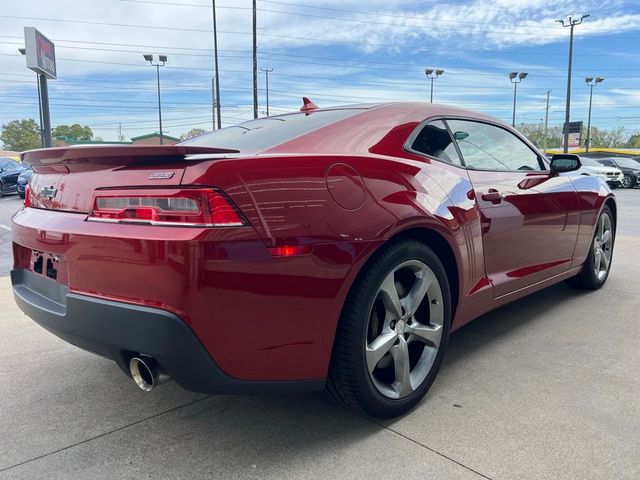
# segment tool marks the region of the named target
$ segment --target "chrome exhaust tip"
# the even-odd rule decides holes
[[[143,391],[150,392],[157,386],[168,381],[170,378],[161,368],[157,361],[150,357],[132,357],[129,363],[130,372],[134,381]]]

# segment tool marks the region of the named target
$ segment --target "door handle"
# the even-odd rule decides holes
[[[482,193],[481,198],[485,201],[491,202],[493,205],[501,203],[501,202],[503,198],[503,194],[497,190],[492,188],[490,188],[487,193]]]

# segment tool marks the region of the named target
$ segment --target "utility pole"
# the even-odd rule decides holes
[[[425,69],[425,75],[429,78],[431,82],[430,89],[430,103],[433,103],[433,96],[434,80],[444,73],[444,69]]]
[[[579,20],[573,19],[572,15],[569,15],[566,21],[564,19],[556,20],[556,22],[561,24],[564,27],[570,27],[569,59],[568,66],[567,91],[565,117],[565,122],[563,128],[563,152],[568,153],[569,126],[570,120],[571,87],[572,73],[573,40],[574,36],[574,27],[581,24],[584,20],[591,15],[587,14],[582,16]]]
[[[546,96],[546,110],[545,114],[544,133],[544,137],[543,150],[546,154],[548,135],[548,118],[549,114],[550,98],[550,90],[548,90]]]
[[[221,129],[221,118],[220,99],[219,76],[218,56],[217,33],[216,8],[215,0],[212,0],[212,15],[213,29],[214,51],[214,66],[215,92],[213,97],[214,101],[214,108],[217,118],[217,125],[218,129]],[[213,129],[215,130],[215,120]]]
[[[513,106],[512,125],[515,129],[516,106],[517,86],[523,79],[527,77],[528,73],[526,72],[511,72],[509,75],[510,82],[514,84]]]
[[[124,141],[123,135],[122,132],[122,124],[123,123],[119,122],[119,126],[118,128],[119,132],[118,137],[118,141],[120,142]]]
[[[269,73],[273,72],[273,69],[262,69],[262,68],[259,70],[265,73],[266,91],[266,115],[269,116]]]
[[[258,117],[258,97],[257,74],[257,17],[256,13],[257,9],[256,4],[256,0],[253,0],[252,4],[253,12],[253,101],[254,119]]]
[[[593,91],[593,87],[600,83],[604,81],[604,78],[600,77],[592,78],[594,77],[586,77],[585,81],[590,88],[590,94],[588,114],[588,118],[587,137],[585,143],[585,150],[587,154],[589,151],[591,140],[590,135],[591,121],[592,103]]]

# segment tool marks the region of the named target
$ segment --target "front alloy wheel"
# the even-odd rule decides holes
[[[622,179],[621,183],[624,188],[632,188],[634,183],[634,181],[631,175],[627,174],[625,174]]]
[[[442,362],[448,339],[451,311],[450,289],[444,267],[437,255],[425,244],[415,240],[407,239],[392,242],[381,249],[365,266],[354,283],[345,303],[336,334],[326,392],[337,403],[380,417],[391,417],[403,414],[417,404],[431,386]]]

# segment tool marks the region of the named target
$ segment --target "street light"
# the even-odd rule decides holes
[[[509,72],[509,78],[514,87],[513,106],[512,125],[515,129],[516,104],[517,86],[522,80],[526,78],[528,74],[527,72]]]
[[[596,77],[595,79],[592,77],[585,77],[585,82],[590,88],[590,98],[589,103],[588,118],[587,137],[585,143],[585,149],[587,153],[590,147],[590,129],[591,119],[592,105],[593,87],[605,80],[603,77]]]
[[[585,18],[587,18],[591,15],[587,14],[582,16],[579,20],[575,20],[572,15],[569,15],[566,24],[564,19],[557,20],[555,21],[563,26],[561,27],[570,27],[570,34],[569,57],[568,68],[567,91],[565,114],[565,122],[563,132],[564,133],[563,140],[563,152],[568,153],[569,124],[570,120],[570,103],[571,93],[572,65],[573,47],[574,27],[581,24]]]
[[[431,80],[430,97],[430,103],[433,103],[433,93],[434,79],[436,79],[445,72],[444,71],[443,69],[425,69],[425,73],[427,77]]]
[[[167,55],[158,55],[158,62],[154,64],[154,56],[151,54],[143,54],[143,58],[151,64],[151,65],[156,67],[157,71],[157,89],[158,105],[159,125],[160,141],[160,145],[163,145],[163,132],[162,123],[161,106],[160,85],[160,81],[159,70],[160,66],[164,66],[167,61]]]

